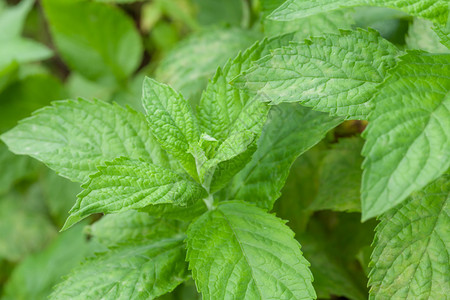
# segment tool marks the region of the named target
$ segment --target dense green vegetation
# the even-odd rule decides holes
[[[5,299],[332,299],[446,299],[450,293],[450,209],[448,205],[450,180],[450,7],[446,0],[156,0],[142,1],[84,0],[0,1],[0,273],[0,298]]]

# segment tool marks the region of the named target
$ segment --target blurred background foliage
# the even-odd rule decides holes
[[[202,90],[218,68],[255,42],[265,37],[292,32],[296,40],[357,27],[373,27],[386,38],[401,48],[445,51],[428,21],[413,18],[392,9],[368,7],[342,10],[289,22],[278,22],[263,19],[284,0],[154,0],[144,1],[122,0],[42,0],[0,1],[0,134],[12,128],[19,120],[55,100],[81,97],[119,103],[140,110],[141,84],[144,76],[150,76],[171,85],[189,99],[195,109]],[[362,140],[360,134],[366,125],[360,121],[347,121],[328,134],[326,139],[296,160],[274,211],[278,216],[288,220],[303,248],[306,258],[311,262],[315,288],[320,298],[366,299],[367,295],[366,280],[368,258],[376,220],[360,224],[359,190]],[[42,164],[28,157],[14,155],[0,143],[0,299],[45,299],[55,284],[83,259],[104,248],[114,237],[96,236],[96,227],[109,226],[114,219],[104,217],[93,226],[85,227],[102,217],[97,216],[63,233],[58,233],[80,189],[78,185],[58,176]],[[199,299],[192,279],[161,299]]]

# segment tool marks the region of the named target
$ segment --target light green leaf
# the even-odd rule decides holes
[[[6,65],[14,61],[21,63],[27,63],[46,59],[52,57],[52,51],[45,46],[39,43],[29,39],[20,38],[18,37],[5,42],[1,42],[2,44],[0,48],[0,66],[4,67]]]
[[[26,63],[46,59],[52,56],[52,51],[45,46],[30,39],[21,38],[21,32],[22,32],[26,17],[33,6],[34,0],[25,0],[15,6],[6,9],[0,13],[0,28],[2,29],[0,32],[0,70],[5,68],[12,63]]]
[[[82,232],[83,226],[81,225],[59,235],[47,248],[42,251],[29,256],[16,267],[5,285],[2,300],[35,299],[47,299],[47,297],[52,291],[53,286],[61,281],[61,277],[68,274],[72,268],[76,267],[86,255],[91,254],[91,247]]]
[[[258,37],[258,33],[237,28],[217,28],[202,31],[191,36],[182,42],[165,57],[156,71],[156,79],[162,82],[169,84],[179,91],[188,99],[194,102],[197,102],[201,92],[208,82],[208,79],[212,76],[219,66],[225,64],[228,59],[236,56],[239,51],[248,48]]]
[[[292,43],[290,46],[274,50],[271,55],[265,57],[256,62],[254,67],[247,71],[236,80],[240,85],[258,93],[273,104],[284,102],[299,102],[320,111],[328,112],[332,115],[345,116],[349,118],[365,118],[370,111],[372,106],[370,100],[379,85],[387,75],[387,71],[396,65],[396,56],[400,53],[395,47],[372,30],[367,31],[359,30],[357,31],[344,31],[339,35],[329,34],[324,37],[314,38],[304,43]]]
[[[450,178],[447,174],[430,184],[422,191],[415,194],[402,205],[395,208],[383,215],[380,223],[376,230],[376,237],[374,242],[375,248],[372,254],[371,271],[369,276],[371,289],[371,299],[446,299],[450,293],[450,271],[449,266],[450,246],[450,237],[449,233],[450,223],[450,209],[449,204]]]
[[[440,39],[437,33],[432,30],[433,24],[432,22],[424,19],[415,18],[412,24],[408,29],[408,35],[406,39],[407,46],[411,49],[418,49],[423,50],[434,53],[449,53],[450,49],[441,44]]]
[[[89,226],[86,231],[98,242],[108,247],[114,246],[132,241],[143,240],[148,240],[165,237],[169,237],[180,231],[178,227],[179,222],[171,220],[162,219],[158,219],[146,213],[131,210],[116,214],[106,215],[94,224]]]
[[[12,261],[18,261],[22,259],[28,254],[42,249],[56,234],[56,230],[45,215],[38,211],[33,210],[31,206],[21,194],[9,194],[0,196],[0,257]]]
[[[363,220],[376,216],[388,210],[404,200],[413,192],[419,190],[438,177],[450,167],[450,112],[450,55],[434,55],[418,52],[412,52],[402,58],[402,61],[389,79],[380,87],[379,92],[374,100],[376,106],[373,112],[369,117],[369,125],[363,134],[366,141],[362,153],[365,158],[363,165],[362,191],[362,208]]]
[[[205,153],[202,149],[197,149],[192,152],[196,160],[197,168],[200,180],[205,186],[210,186],[210,182],[213,178],[212,177],[216,168],[220,163],[227,162],[244,153],[255,139],[255,135],[251,132],[245,129],[244,131],[238,132],[232,135],[220,144],[212,158],[208,159]]]
[[[191,221],[206,212],[207,208],[204,201],[198,199],[194,204],[187,206],[176,206],[172,204],[158,204],[145,207],[138,210],[144,212],[145,212],[154,217],[185,221]]]
[[[142,50],[141,38],[131,19],[118,8],[101,3],[84,0],[44,0],[43,4],[45,13],[48,19],[53,39],[63,59],[71,68],[89,79],[109,84],[114,83],[114,79],[118,81],[125,80],[138,66],[141,60]]]
[[[445,24],[446,21],[449,14],[448,7],[448,1],[444,0],[288,0],[274,11],[269,17],[270,19],[286,21],[306,17],[317,14],[338,9],[344,7],[362,6],[366,5],[375,6],[382,6],[401,10],[411,15],[429,19],[440,24]]]
[[[297,157],[320,141],[328,131],[342,122],[342,118],[332,118],[325,114],[313,111],[297,104],[284,104],[272,107],[268,120],[264,127],[262,134],[258,142],[258,147],[249,164],[233,178],[229,185],[221,192],[220,198],[224,200],[241,199],[255,203],[261,207],[270,209],[275,201],[280,195],[281,190],[289,173],[290,167]]]
[[[321,36],[326,33],[330,33],[339,34],[339,29],[345,29],[350,30],[354,22],[351,9],[344,9],[342,10],[337,10],[324,13],[321,13],[304,18],[288,21],[279,21],[268,19],[264,19],[264,31],[267,36],[279,35],[285,33],[295,33],[295,40],[300,41],[311,36]]]
[[[174,204],[180,206],[185,206],[192,203],[196,200],[201,199],[207,196],[206,191],[197,183],[181,176],[168,169],[162,168],[147,162],[135,160],[131,160],[127,158],[119,158],[111,162],[105,162],[106,166],[98,166],[99,172],[90,176],[90,180],[83,185],[84,191],[78,195],[78,200],[71,210],[70,215],[65,224],[63,230],[67,229],[77,222],[90,215],[96,213],[114,213],[123,212],[132,209],[137,209],[156,204]]]
[[[10,40],[14,38],[19,37],[22,32],[26,17],[33,6],[34,0],[23,0],[17,6],[9,7],[0,12],[0,28],[3,28],[0,32],[0,41]],[[4,45],[2,42],[2,46],[1,49]]]
[[[167,158],[154,140],[150,133],[150,129],[143,115],[130,109],[124,109],[117,105],[112,105],[98,100],[90,101],[80,99],[76,101],[62,101],[54,102],[52,106],[39,110],[31,117],[21,121],[19,125],[1,136],[2,139],[14,153],[29,155],[45,163],[61,175],[75,181],[83,182],[87,180],[89,175],[97,171],[96,167],[106,161],[110,161],[119,156],[126,156],[132,159],[137,159],[141,158],[159,165],[165,166]]]
[[[447,25],[447,27],[439,26],[433,28],[439,37],[442,44],[445,45],[449,50],[450,48],[450,21]]]
[[[312,276],[308,268],[308,262],[303,258],[300,246],[294,239],[294,233],[284,224],[285,222],[266,212],[247,203],[234,201],[220,204],[216,209],[208,212],[192,223],[188,230],[187,247],[188,251],[187,258],[198,288],[202,293],[204,299],[223,299],[227,298],[246,299],[315,299],[315,293],[311,283]]]
[[[185,259],[185,251],[183,242],[184,236],[169,239],[164,239],[153,241],[143,241],[136,243],[122,245],[88,260],[69,275],[65,281],[56,286],[55,291],[51,294],[50,299],[152,299],[171,291],[188,277]]]
[[[318,193],[314,201],[309,207],[309,209],[316,210],[322,210],[329,209],[337,211],[361,211],[360,196],[360,191],[362,172],[361,166],[364,158],[360,155],[363,145],[363,139],[356,138],[341,139],[333,148],[329,150],[324,159],[320,168],[320,176]]]
[[[152,133],[161,146],[176,158],[177,158],[186,170],[192,177],[196,178],[197,174],[195,162],[193,156],[188,151],[191,144],[197,144],[200,138],[199,127],[188,101],[184,99],[182,95],[178,93],[168,85],[160,83],[150,78],[146,77],[143,84],[143,94],[142,101]]]
[[[256,43],[242,54],[239,54],[235,59],[228,61],[223,69],[219,68],[212,81],[210,81],[206,89],[202,94],[200,106],[198,108],[198,116],[202,130],[217,140],[220,146],[228,138],[232,138],[232,136],[238,136],[247,131],[253,133],[255,142],[258,140],[269,109],[267,106],[259,101],[258,97],[252,97],[245,92],[229,84],[232,79],[250,67],[251,63],[265,55],[270,53],[271,50],[287,44],[292,39],[292,35],[289,34],[264,40]],[[211,181],[211,191],[215,192],[221,188],[239,171],[249,162],[254,151],[256,150],[255,143],[248,144],[245,142],[247,150],[234,157],[234,159],[220,163],[215,170],[214,176]]]

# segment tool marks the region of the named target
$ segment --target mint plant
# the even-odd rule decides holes
[[[22,120],[0,136],[12,153],[30,156],[69,181],[60,184],[70,193],[82,188],[62,225],[59,206],[47,199],[50,214],[55,214],[60,234],[45,249],[14,266],[3,292],[6,298],[31,297],[16,291],[36,270],[61,264],[67,267],[49,267],[49,277],[33,297],[58,299],[327,299],[339,296],[352,299],[445,299],[450,293],[449,236],[450,96],[449,5],[444,1],[351,1],[265,0],[241,3],[243,23],[245,28],[212,28],[180,43],[164,57],[154,73],[145,69],[137,72],[143,51],[140,33],[122,8],[135,8],[80,0],[44,0],[42,5],[56,50],[71,73],[66,84],[72,90],[93,91],[119,101],[105,101],[92,97],[55,101]],[[140,29],[150,26],[178,34],[177,24],[166,27],[165,18],[182,19],[190,29],[216,18],[199,18],[198,25],[179,4],[154,1],[136,7],[149,14]],[[13,162],[16,170],[1,190],[0,207],[13,211],[23,192],[15,181],[25,177],[24,167],[19,168],[19,159],[3,149],[0,161]],[[385,22],[407,20],[413,22],[403,43],[396,42],[394,32],[387,39],[368,17],[381,16]],[[28,194],[43,193],[49,199],[60,197],[50,175],[40,175],[47,179],[44,190],[22,182]],[[0,95],[15,95],[8,65],[27,62],[7,57],[4,64],[7,81],[0,81]],[[23,216],[42,228],[41,234],[51,241],[55,228],[39,215],[32,219],[28,212]],[[198,0],[195,5],[215,13],[228,5],[236,10],[236,1],[215,6]],[[32,8],[31,0],[12,9],[0,22]],[[36,43],[32,61],[47,58],[51,51]],[[25,250],[5,260],[7,266],[27,255]],[[133,86],[140,85],[141,95],[137,96]],[[372,6],[392,8],[382,8],[378,16]],[[425,34],[433,43],[422,42]],[[0,253],[15,252],[14,246]],[[157,57],[164,47],[151,53]],[[66,250],[70,244],[80,251]],[[14,222],[14,215],[3,214]],[[24,17],[18,17],[18,29]]]

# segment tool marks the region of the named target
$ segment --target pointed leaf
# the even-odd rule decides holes
[[[372,256],[370,279],[369,283],[371,287],[371,299],[446,299],[450,292],[450,271],[449,266],[450,246],[450,237],[449,233],[450,223],[450,208],[449,204],[450,176],[447,174],[429,185],[422,191],[415,194],[402,205],[391,210],[381,217],[381,222],[376,229],[375,246]]]
[[[268,120],[258,143],[258,147],[249,164],[235,176],[226,188],[220,193],[220,198],[224,200],[243,199],[256,203],[260,207],[270,209],[278,197],[288,175],[290,167],[297,157],[320,141],[328,131],[342,122],[342,118],[331,118],[326,114],[314,111],[296,104],[284,104],[272,107]]]
[[[377,103],[374,111],[369,118],[369,124],[364,133],[366,140],[362,153],[365,157],[363,165],[364,170],[362,181],[362,211],[364,220],[378,215],[388,210],[404,200],[413,192],[419,190],[431,181],[437,178],[450,167],[450,95],[450,55],[433,55],[417,52],[412,52],[402,58],[402,61],[391,77],[383,84],[373,103]]]
[[[365,118],[372,108],[370,100],[379,85],[387,75],[387,71],[396,65],[396,56],[399,52],[395,47],[372,30],[367,31],[359,30],[354,32],[344,31],[339,35],[329,34],[324,37],[312,39],[303,43],[293,43],[289,46],[275,50],[271,54],[257,61],[253,67],[236,80],[239,85],[258,93],[273,104],[284,102],[299,102],[314,109],[349,118]]]
[[[189,226],[187,242],[189,267],[192,271],[198,288],[202,293],[204,299],[223,299],[227,298],[246,299],[310,299],[315,298],[315,293],[311,283],[312,277],[308,267],[308,262],[303,258],[300,246],[294,238],[294,233],[285,225],[283,221],[270,214],[249,204],[235,201],[220,204],[216,210],[209,211]]]
[[[132,209],[137,209],[156,204],[165,204],[170,203],[181,206],[185,206],[192,203],[196,200],[206,197],[206,193],[200,185],[189,179],[184,178],[170,170],[162,168],[146,162],[123,158],[119,158],[111,162],[106,162],[106,166],[98,166],[99,172],[90,176],[91,178],[87,183],[82,186],[86,189],[78,195],[78,200],[70,212],[70,215],[65,224],[63,230],[68,228],[82,219],[94,213],[114,213],[126,211]]]
[[[180,161],[188,173],[195,178],[197,176],[194,158],[188,152],[190,144],[195,144],[199,141],[200,135],[197,121],[188,102],[182,96],[169,86],[158,82],[150,78],[146,77],[143,84],[143,96],[142,100],[152,132],[156,139],[162,147]]]
[[[182,241],[184,236],[175,238],[152,241],[143,241],[139,243],[123,245],[89,259],[82,265],[74,270],[61,284],[57,285],[55,291],[50,295],[50,299],[153,299],[170,291],[188,278],[185,260],[185,249]]]
[[[150,130],[144,116],[130,109],[124,109],[116,105],[112,105],[98,100],[90,101],[80,99],[76,101],[62,101],[54,102],[52,106],[41,109],[35,112],[33,116],[23,120],[15,128],[0,136],[13,153],[29,155],[45,163],[61,175],[75,181],[83,182],[89,179],[88,175],[97,172],[97,166],[106,161],[112,160],[120,156],[126,156],[132,159],[142,159],[162,165],[166,164],[166,155],[159,147],[150,134]]]
[[[382,6],[401,10],[411,15],[429,19],[440,24],[445,24],[449,15],[448,6],[448,1],[444,0],[288,0],[268,17],[275,20],[291,20],[305,17],[323,12],[335,10],[343,7],[362,6],[368,5],[371,6]]]
[[[171,220],[167,220],[160,218],[156,218],[145,213],[132,210],[121,213],[106,215],[92,225],[86,228],[89,235],[93,237],[98,242],[108,247],[115,246],[123,243],[145,239],[148,240],[165,237],[169,237],[179,231],[177,226],[179,222]]]

